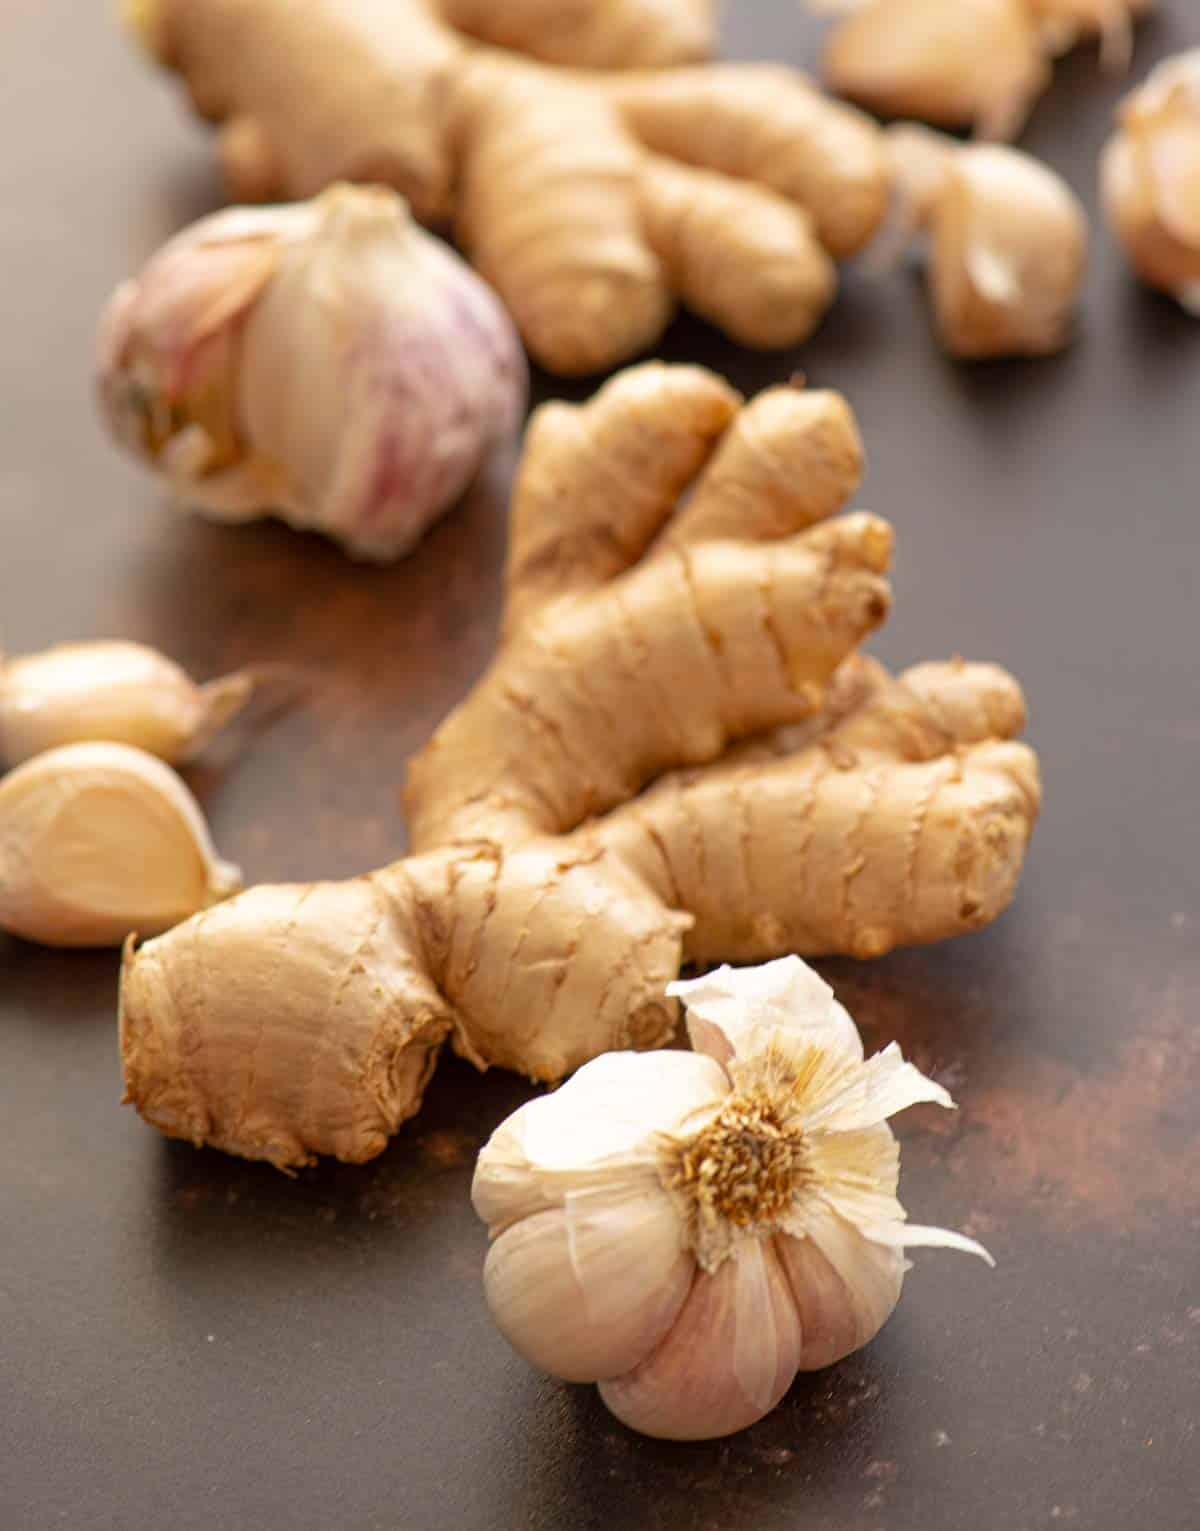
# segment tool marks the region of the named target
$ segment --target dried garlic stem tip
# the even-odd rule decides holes
[[[1045,355],[1062,349],[1072,337],[1077,304],[1086,269],[1088,241],[1086,213],[1064,180],[1033,157],[1008,147],[963,144],[907,123],[888,132],[900,204],[908,208],[908,226],[929,231],[928,282],[940,337],[950,354],[963,358]]]
[[[0,760],[10,767],[50,749],[77,742],[106,741],[135,746],[174,765],[195,757],[249,700],[256,686],[250,673],[234,674],[200,687],[177,665],[149,647],[121,640],[58,645],[42,653],[0,661]]]
[[[165,62],[165,0],[120,0],[120,21],[152,58],[160,62]]]
[[[99,393],[106,420],[118,441],[158,469],[181,499],[222,519],[245,520],[269,513],[335,538],[355,557],[387,561],[409,552],[431,524],[458,501],[495,446],[514,431],[524,411],[527,371],[516,332],[496,297],[454,253],[414,224],[404,200],[388,189],[336,186],[311,203],[273,209],[235,209],[202,221],[170,242],[137,279],[119,288],[102,319],[98,345]]]
[[[1200,315],[1200,48],[1171,58],[1158,66],[1143,85],[1126,98],[1119,111],[1119,130],[1104,149],[1101,167],[1102,191],[1108,219],[1135,270],[1145,283],[1174,297],[1189,312]]]
[[[824,61],[824,80],[834,90],[887,117],[912,117],[950,128],[974,128],[984,137],[1006,139],[1016,136],[1049,80],[1049,69],[1038,30],[1025,0],[866,0],[837,27],[827,45]]]
[[[180,779],[162,761],[122,743],[72,744],[38,756],[0,780],[0,929],[50,946],[116,946],[132,933],[157,934],[239,890],[240,871],[217,857],[198,804]]]
[[[534,1365],[572,1381],[596,1381],[611,1412],[642,1433],[672,1439],[712,1439],[749,1426],[776,1406],[799,1371],[828,1366],[873,1339],[898,1302],[909,1246],[954,1247],[992,1261],[982,1247],[958,1234],[910,1225],[896,1196],[900,1151],[886,1119],[918,1101],[952,1106],[946,1091],[905,1062],[894,1045],[867,1061],[855,1025],[820,978],[795,957],[736,973],[728,968],[667,991],[684,999],[694,1053],[613,1053],[587,1065],[557,1093],[529,1103],[500,1126],[480,1155],[471,1195],[493,1239],[485,1270],[485,1295],[500,1330]]]
[[[1152,12],[1155,7],[1155,0],[1030,0],[1032,10],[1041,29],[1044,45],[1055,57],[1068,52],[1081,42],[1096,38],[1100,39],[1102,64],[1114,73],[1128,70],[1132,56],[1134,23]]]

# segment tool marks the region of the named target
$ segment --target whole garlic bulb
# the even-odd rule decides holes
[[[1119,130],[1106,147],[1101,164],[1102,193],[1108,218],[1136,271],[1147,284],[1173,296],[1187,311],[1200,316],[1200,52],[1197,48],[1161,63],[1142,86],[1125,99],[1119,111]]]
[[[118,288],[102,319],[98,344],[99,392],[104,414],[116,438],[156,467],[181,499],[223,519],[244,520],[274,512],[298,527],[324,531],[357,557],[381,561],[400,557],[459,499],[495,445],[516,429],[526,404],[527,372],[516,330],[491,290],[451,250],[415,225],[402,198],[390,190],[338,185],[308,203],[276,208],[229,210],[202,221],[169,242],[136,279]]]
[[[895,1045],[866,1062],[857,1029],[828,986],[797,957],[755,969],[719,972],[669,990],[686,1001],[693,1052],[615,1053],[588,1064],[557,1092],[525,1105],[498,1129],[481,1153],[471,1194],[493,1240],[485,1267],[486,1298],[501,1332],[537,1367],[573,1382],[599,1382],[602,1399],[619,1419],[645,1434],[676,1439],[709,1439],[738,1431],[774,1409],[800,1370],[822,1369],[867,1343],[888,1319],[900,1295],[907,1246],[942,1244],[990,1258],[980,1246],[958,1234],[910,1225],[896,1195],[900,1155],[886,1118],[921,1100],[952,1106],[948,1093],[903,1061]]]
[[[65,746],[37,756],[0,779],[0,929],[45,945],[71,947],[120,945],[130,934],[155,935],[240,889],[239,869],[217,858],[199,805],[173,770],[151,755],[120,743],[86,743]]]
[[[965,145],[917,125],[902,124],[887,132],[897,194],[907,211],[902,215],[928,234],[927,277],[939,335],[948,353],[963,359],[1045,355],[1059,351],[1071,341],[1088,255],[1088,222],[1083,207],[1062,178],[1031,155],[999,145]]]
[[[248,701],[254,690],[254,677],[242,672],[199,687],[179,666],[149,647],[121,640],[60,644],[40,653],[7,659],[0,654],[0,761],[11,767],[44,751],[75,742],[106,741],[129,744],[176,765],[194,757]]]

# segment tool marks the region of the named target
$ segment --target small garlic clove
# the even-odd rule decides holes
[[[905,1268],[902,1251],[868,1240],[855,1226],[827,1210],[810,1214],[808,1232],[802,1240],[781,1233],[775,1244],[797,1308],[803,1340],[800,1369],[807,1371],[826,1368],[866,1345],[881,1329],[898,1304]]]
[[[803,1350],[800,1322],[782,1266],[770,1242],[747,1241],[712,1274],[698,1274],[682,1310],[660,1345],[633,1372],[600,1384],[600,1393],[609,1410],[627,1425],[652,1437],[681,1440],[713,1439],[740,1430],[762,1418],[778,1404],[796,1376]]]
[[[824,58],[824,78],[832,89],[884,116],[914,118],[950,128],[975,127],[984,137],[1009,138],[1017,134],[1049,79],[1049,69],[1038,30],[1024,0],[871,0],[853,10],[831,35]]]
[[[940,336],[950,354],[963,358],[1050,354],[1069,343],[1087,261],[1088,227],[1083,208],[1061,177],[1025,153],[996,146],[965,146],[956,152],[944,188],[932,211],[928,280]]]
[[[684,1248],[682,1225],[671,1198],[649,1179],[644,1183],[569,1193],[562,1207],[534,1214],[512,1225],[492,1244],[485,1267],[485,1293],[494,1321],[510,1343],[534,1366],[568,1381],[591,1382],[627,1372],[652,1351],[676,1319],[690,1289],[696,1270],[694,1257]]]
[[[148,647],[126,641],[62,644],[41,653],[0,662],[0,760],[11,766],[63,745],[94,740],[122,743],[144,750],[174,765],[196,756],[216,734],[249,701],[254,689],[254,679],[244,672],[198,687],[178,665]]]
[[[199,807],[182,781],[161,760],[121,743],[72,744],[35,757],[0,780],[0,929],[51,946],[118,946],[132,933],[154,935],[237,891],[241,882],[239,870],[217,858]]]
[[[564,1204],[567,1194],[597,1186],[612,1187],[617,1176],[641,1186],[647,1171],[654,1172],[663,1138],[690,1122],[703,1122],[717,1110],[729,1088],[728,1078],[712,1059],[695,1054],[669,1051],[652,1054],[608,1053],[585,1065],[558,1090],[527,1103],[500,1126],[480,1153],[472,1188],[472,1200],[479,1216],[495,1234],[519,1220]]]

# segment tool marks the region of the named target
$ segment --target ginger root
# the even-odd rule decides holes
[[[672,317],[677,297],[743,344],[767,348],[794,345],[810,334],[832,301],[837,278],[831,258],[847,256],[868,242],[887,209],[887,163],[875,125],[787,69],[739,65],[691,67],[712,45],[709,0],[532,0],[500,6],[473,0],[269,0],[136,0],[126,18],[157,58],[180,73],[200,114],[221,124],[220,150],[232,194],[239,201],[308,197],[339,180],[384,182],[401,191],[426,223],[451,222],[469,256],[506,302],[533,356],[552,371],[569,375],[608,370],[654,345]],[[502,50],[496,44],[540,54],[545,63]]]
[[[872,514],[836,515],[859,485],[863,454],[852,411],[838,394],[778,387],[747,405],[710,372],[654,364],[619,375],[583,408],[549,404],[534,419],[515,493],[505,638],[491,668],[411,766],[406,794],[411,854],[381,871],[343,884],[256,888],[127,955],[122,981],[121,1040],[128,1100],[163,1132],[292,1169],[322,1154],[367,1161],[416,1109],[444,1040],[473,1061],[555,1081],[605,1050],[659,1046],[673,1036],[678,1014],[664,991],[684,963],[842,952],[865,957],[983,927],[1012,897],[1040,802],[1036,756],[1011,738],[1024,723],[1020,688],[1000,669],[961,663],[923,665],[896,679],[855,650],[888,613],[891,528]]]

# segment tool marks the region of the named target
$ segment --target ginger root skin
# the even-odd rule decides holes
[[[306,198],[338,181],[373,181],[400,190],[423,223],[452,226],[461,245],[508,306],[532,355],[551,371],[571,376],[608,371],[656,344],[681,300],[745,345],[789,348],[807,339],[832,302],[837,283],[833,264],[866,244],[887,212],[887,163],[878,129],[856,109],[829,100],[799,74],[779,68],[700,64],[713,45],[710,0],[531,0],[501,7],[474,0],[391,0],[386,8],[370,0],[143,0],[132,24],[157,57],[182,76],[198,113],[220,126],[219,149],[232,194],[239,201]]]
[[[443,1042],[481,1067],[502,1066],[550,1083],[606,1050],[661,1046],[678,1022],[665,988],[686,961],[763,960],[792,951],[868,956],[981,928],[1012,898],[1041,800],[1035,755],[1012,739],[1025,720],[1018,684],[993,666],[921,665],[897,680],[855,651],[887,613],[891,528],[874,515],[839,515],[862,476],[862,443],[846,400],[830,392],[775,388],[747,405],[710,372],[652,364],[617,376],[586,406],[548,405],[535,416],[515,491],[506,632],[492,668],[411,765],[406,794],[412,854],[380,872],[343,885],[256,889],[125,956],[121,1032],[128,1100],[164,1132],[294,1170],[322,1154],[363,1162],[416,1110]]]

